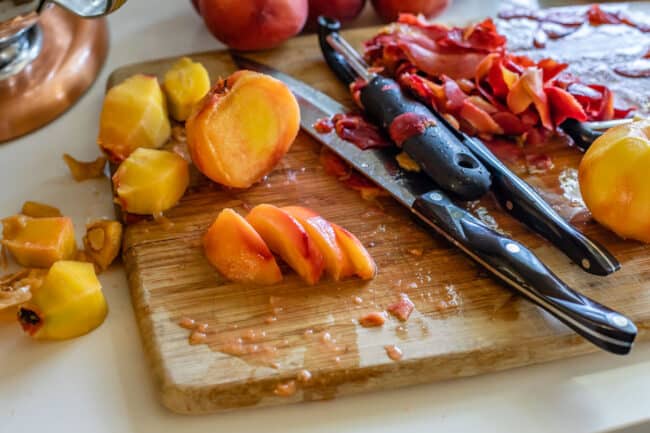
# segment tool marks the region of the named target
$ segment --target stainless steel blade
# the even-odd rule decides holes
[[[388,192],[400,203],[411,208],[417,196],[434,188],[432,182],[423,175],[402,170],[397,164],[395,159],[396,151],[392,149],[377,149],[361,150],[355,145],[339,138],[335,131],[328,133],[320,133],[314,128],[314,124],[324,118],[330,117],[335,114],[349,112],[350,108],[339,103],[330,97],[306,84],[266,65],[233,53],[232,57],[239,67],[268,74],[285,83],[291,90],[298,100],[300,107],[302,129],[316,140],[325,145],[356,169]]]

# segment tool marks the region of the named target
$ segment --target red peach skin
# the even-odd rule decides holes
[[[301,31],[306,21],[308,13],[308,0],[199,0],[199,7],[205,23],[212,34],[219,40],[231,48],[239,50],[260,50],[275,47]]]

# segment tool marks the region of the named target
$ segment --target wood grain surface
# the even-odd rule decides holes
[[[128,226],[124,243],[124,260],[142,340],[163,404],[177,413],[200,414],[247,406],[260,406],[332,398],[348,394],[484,373],[584,354],[598,350],[541,310],[508,291],[447,242],[420,229],[407,212],[388,197],[369,203],[325,173],[318,160],[320,146],[301,132],[288,155],[263,182],[245,191],[224,190],[195,173],[192,186],[178,206],[167,212],[165,222],[141,222]],[[307,206],[355,233],[369,249],[380,270],[375,280],[366,283],[355,279],[337,282],[325,280],[310,288],[285,268],[285,282],[271,288],[235,285],[221,278],[202,255],[201,236],[222,208],[231,207],[242,213],[260,203]],[[542,150],[552,153],[555,166],[550,172],[529,176],[520,164],[517,169],[580,228],[611,249],[623,264],[621,271],[605,279],[584,273],[552,246],[497,209],[491,196],[467,207],[532,248],[567,284],[635,319],[640,331],[639,339],[647,339],[650,322],[650,248],[635,242],[621,240],[592,221],[577,201],[569,200],[580,153],[566,146],[551,144]],[[323,64],[314,35],[293,39],[281,49],[251,56],[292,74],[345,103],[351,102],[346,90]],[[406,323],[391,317],[382,328],[362,328],[357,321],[363,314],[384,309],[402,294],[408,294],[416,309]],[[235,70],[226,51],[190,55],[207,67],[213,81]],[[124,67],[111,74],[109,87],[136,72],[162,75],[175,58]],[[178,324],[185,317],[208,325],[206,344],[189,345],[189,331]],[[376,32],[376,28],[348,31],[347,37],[356,45]],[[403,351],[403,359],[393,362],[385,347],[394,345]]]

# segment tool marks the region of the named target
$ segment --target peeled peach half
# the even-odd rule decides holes
[[[650,166],[650,120],[642,120],[608,130],[594,142],[584,156],[579,167],[579,180],[581,192],[585,203],[596,221],[610,229],[623,238],[628,238],[650,243],[650,184],[648,170]]]
[[[53,217],[33,218],[22,215],[16,215],[2,220],[3,228],[3,236],[2,245],[7,248],[19,264],[25,267],[47,268],[57,261],[73,258],[76,252],[76,244],[73,224],[70,218],[64,217]]]
[[[296,219],[304,228],[315,243],[317,247],[323,255],[325,263],[325,268],[329,275],[336,281],[340,280],[346,274],[351,274],[352,267],[350,262],[338,243],[334,229],[330,223],[312,210],[307,208],[296,206],[282,207],[282,209]]]
[[[287,212],[277,207],[266,204],[255,206],[245,218],[268,245],[270,249],[278,254],[309,284],[315,284],[319,280],[324,268],[324,262],[323,255],[312,238],[301,224]]]
[[[100,118],[99,133],[97,141],[100,147],[113,162],[119,162],[125,159],[137,148],[159,148],[169,139],[171,132],[171,127],[168,116],[165,98],[156,77],[142,74],[137,74],[110,89],[105,97]]]
[[[37,339],[61,340],[76,337],[87,333],[99,326],[104,320],[109,310],[92,264],[74,261],[58,261],[49,270],[42,284],[31,287],[32,298],[19,309],[18,318],[22,327],[28,334]]]
[[[345,229],[333,223],[330,223],[334,229],[338,243],[352,264],[354,274],[365,280],[372,279],[376,275],[377,269],[376,264],[366,249],[356,236]]]
[[[193,162],[202,173],[214,181],[227,186],[238,188],[246,188],[258,181],[271,171],[290,148],[299,130],[300,114],[296,99],[285,84],[269,76],[249,71],[238,71],[226,79],[219,82],[196,108],[186,122],[187,142]]]
[[[194,62],[188,57],[183,57],[173,64],[171,68],[166,72],[163,82],[163,89],[167,97],[171,117],[179,121],[185,121],[189,116],[194,106],[207,94],[210,89],[210,81],[208,73],[204,66],[200,63]]]
[[[174,152],[153,149],[139,148],[130,155],[119,167],[113,177],[113,182],[117,195],[117,201],[125,212],[147,215],[157,215],[172,207],[180,200],[189,184],[189,169],[187,161]]]
[[[227,279],[238,282],[268,285],[280,282],[282,278],[281,272],[274,257],[269,248],[262,238],[246,220],[231,209],[223,209],[206,233],[203,240],[205,254],[210,263]]]

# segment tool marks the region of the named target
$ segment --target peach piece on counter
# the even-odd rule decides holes
[[[169,112],[172,118],[178,121],[185,121],[189,116],[194,106],[201,101],[210,89],[210,79],[207,71],[201,63],[193,62],[189,57],[183,57],[173,64],[172,66],[166,73],[163,80],[163,87],[169,106]]]
[[[297,100],[285,84],[269,76],[249,71],[238,71],[226,79],[219,82],[196,108],[186,123],[187,143],[193,162],[202,173],[214,181],[227,186],[238,188],[247,188],[267,175],[289,150],[299,130],[300,114]]]
[[[105,157],[101,156],[92,161],[87,162],[78,160],[66,153],[63,156],[64,161],[68,167],[70,172],[74,179],[78,182],[94,178],[98,178],[104,176],[104,170],[107,160]]]
[[[428,18],[432,18],[440,14],[446,9],[451,0],[371,0],[373,6],[381,18],[386,22],[391,22],[396,21],[400,13],[411,13],[416,15],[421,14]]]
[[[187,161],[174,152],[143,148],[139,148],[130,155],[119,167],[113,177],[113,183],[117,196],[116,200],[124,211],[136,214],[155,216],[172,207],[180,200],[189,184],[189,167]]]
[[[260,50],[274,47],[300,32],[304,26],[308,13],[308,0],[206,0],[199,0],[199,9],[206,25],[210,32],[219,40],[231,48],[239,50]]]
[[[58,208],[43,203],[31,201],[24,202],[20,213],[26,216],[35,218],[50,217],[61,217],[62,214]]]
[[[111,88],[106,94],[101,112],[99,126],[98,145],[110,160],[117,163],[125,159],[138,148],[159,148],[170,138],[171,128],[164,95],[156,77],[151,75],[137,74]]]
[[[639,120],[630,124],[618,126],[607,131],[592,144],[585,154],[579,167],[579,181],[581,193],[585,203],[596,221],[622,237],[650,243],[650,183],[648,179],[648,167],[650,167],[650,120]]]
[[[122,240],[122,226],[120,222],[111,220],[98,220],[90,223],[86,227],[86,233],[83,240],[86,255],[99,269],[99,271],[105,271],[115,259],[119,253]]]
[[[312,210],[310,209],[298,206],[290,206],[282,208],[299,222],[307,232],[323,255],[325,263],[325,269],[334,281],[339,281],[343,276],[353,274],[352,265],[337,242],[336,235],[332,226],[329,222]]]
[[[268,245],[270,249],[280,255],[284,261],[296,271],[308,284],[312,285],[319,281],[324,268],[324,259],[315,242],[300,223],[287,212],[277,207],[267,204],[262,204],[253,208],[247,216],[246,219]]]
[[[19,321],[25,332],[37,339],[52,340],[68,339],[86,334],[103,323],[108,311],[106,302],[92,264],[73,261],[58,261],[50,268],[42,284],[32,287],[32,299],[19,309],[18,316]]]
[[[366,281],[375,277],[377,270],[376,264],[366,249],[357,237],[345,229],[333,223],[330,223],[334,229],[338,243],[352,264],[353,273]]]
[[[24,267],[47,268],[57,261],[72,258],[76,252],[76,244],[73,224],[70,218],[64,217],[55,217],[33,218],[22,215],[17,215],[3,219],[3,236],[2,245],[8,249],[18,263]]]
[[[232,209],[223,209],[204,236],[203,241],[205,254],[209,262],[227,279],[238,282],[268,285],[277,283],[282,280],[281,272],[273,255],[267,245],[262,238],[249,223]]]

